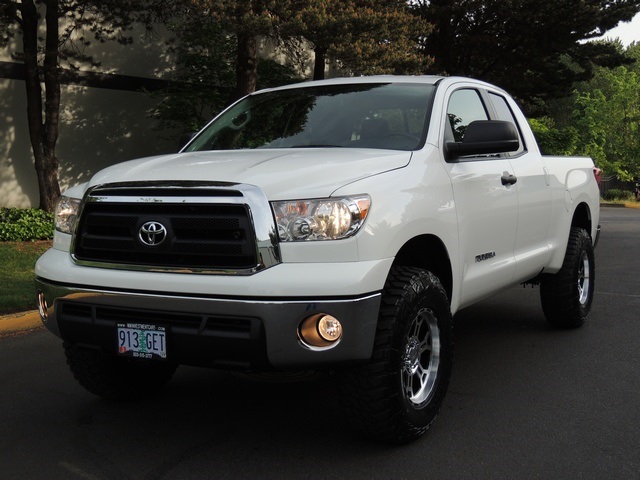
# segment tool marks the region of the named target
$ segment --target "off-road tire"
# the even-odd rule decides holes
[[[452,365],[453,350],[452,320],[449,305],[445,291],[437,277],[421,268],[395,267],[390,272],[383,291],[372,358],[368,363],[343,370],[338,375],[342,404],[348,421],[364,434],[375,439],[393,443],[405,443],[417,439],[426,431],[438,414],[447,389]]]
[[[102,353],[100,351],[76,346],[65,342],[63,345],[68,365],[74,377],[85,389],[94,394],[112,400],[132,400],[153,395],[163,388],[173,375],[177,367],[173,364],[148,360],[120,358]]]
[[[576,328],[583,325],[590,311],[592,302],[595,283],[595,272],[594,253],[591,238],[584,228],[571,228],[566,252],[562,268],[555,274],[546,274],[541,277],[540,294],[543,311],[549,324],[562,328]]]

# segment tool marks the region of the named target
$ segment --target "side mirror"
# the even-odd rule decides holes
[[[515,127],[511,122],[492,120],[474,121],[468,125],[462,142],[446,142],[446,156],[448,160],[454,161],[463,156],[494,154],[517,151],[520,147],[518,133]]]

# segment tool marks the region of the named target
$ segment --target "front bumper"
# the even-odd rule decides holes
[[[290,299],[235,297],[226,298],[194,295],[99,288],[86,288],[53,282],[40,277],[36,281],[42,308],[43,323],[50,331],[68,342],[99,349],[107,353],[116,353],[116,325],[121,322],[135,321],[164,326],[167,331],[167,359],[175,363],[209,367],[244,368],[319,368],[370,358],[374,339],[381,296],[379,292],[342,298],[307,298],[295,297]],[[326,349],[309,348],[298,337],[299,324],[306,318],[317,313],[329,314],[339,319],[343,327],[343,335],[339,342]]]

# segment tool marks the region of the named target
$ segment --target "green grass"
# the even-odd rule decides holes
[[[0,274],[0,315],[36,309],[36,300],[34,278],[34,266],[38,257],[51,246],[51,241],[38,241],[34,242],[0,242],[0,263],[2,270]]]

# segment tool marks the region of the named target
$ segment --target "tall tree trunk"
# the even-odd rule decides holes
[[[233,100],[236,100],[248,94],[252,93],[256,90],[257,80],[257,53],[256,36],[248,32],[243,33],[238,33],[237,62],[236,71],[236,87]]]
[[[315,58],[314,63],[313,80],[323,80],[325,77],[325,60],[326,50],[322,48],[316,46],[314,50]]]
[[[40,196],[39,208],[53,213],[60,194],[58,178],[58,161],[55,152],[58,135],[60,96],[60,88],[58,66],[58,0],[47,0],[45,20],[46,27],[45,54],[43,73],[45,90],[44,119],[43,112],[42,85],[40,79],[41,68],[38,64],[38,12],[33,0],[23,0],[22,19],[26,93],[27,97],[27,115],[30,139],[34,156]]]

